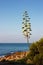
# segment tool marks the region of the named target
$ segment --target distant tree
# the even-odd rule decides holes
[[[27,39],[27,43],[29,43],[29,40],[31,33],[30,34],[31,29],[31,25],[30,21],[29,23],[30,19],[28,15],[27,11],[25,11],[23,17],[22,28],[23,33],[24,35]]]

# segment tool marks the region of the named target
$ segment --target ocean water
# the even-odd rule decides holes
[[[29,48],[31,44],[32,43],[29,43],[29,47],[27,43],[0,43],[0,56],[4,56],[4,55],[8,54],[19,51],[25,51],[29,50]]]

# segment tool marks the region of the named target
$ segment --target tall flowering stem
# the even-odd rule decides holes
[[[27,43],[29,43],[29,39],[31,34],[31,26],[30,19],[26,10],[23,15],[23,19],[22,26],[23,35],[27,38]]]

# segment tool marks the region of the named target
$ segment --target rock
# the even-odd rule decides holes
[[[19,60],[27,56],[28,52],[28,51],[24,52],[16,52],[9,55],[7,55],[3,57],[0,58],[0,61],[5,60],[11,61],[12,60]]]

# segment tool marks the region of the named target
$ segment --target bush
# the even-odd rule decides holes
[[[36,54],[38,55],[34,56],[33,61],[34,64],[37,65],[43,65],[43,54]]]
[[[30,47],[30,53],[27,55],[28,59],[33,60],[33,57],[37,54],[39,54],[38,49],[36,43],[33,43]]]
[[[42,38],[38,41],[37,46],[39,53],[43,53],[43,38]]]
[[[30,53],[27,55],[28,59],[29,59],[34,62],[33,63],[33,64],[38,65],[43,65],[43,38],[40,39],[40,40],[34,43],[32,43],[32,45],[30,47]]]

